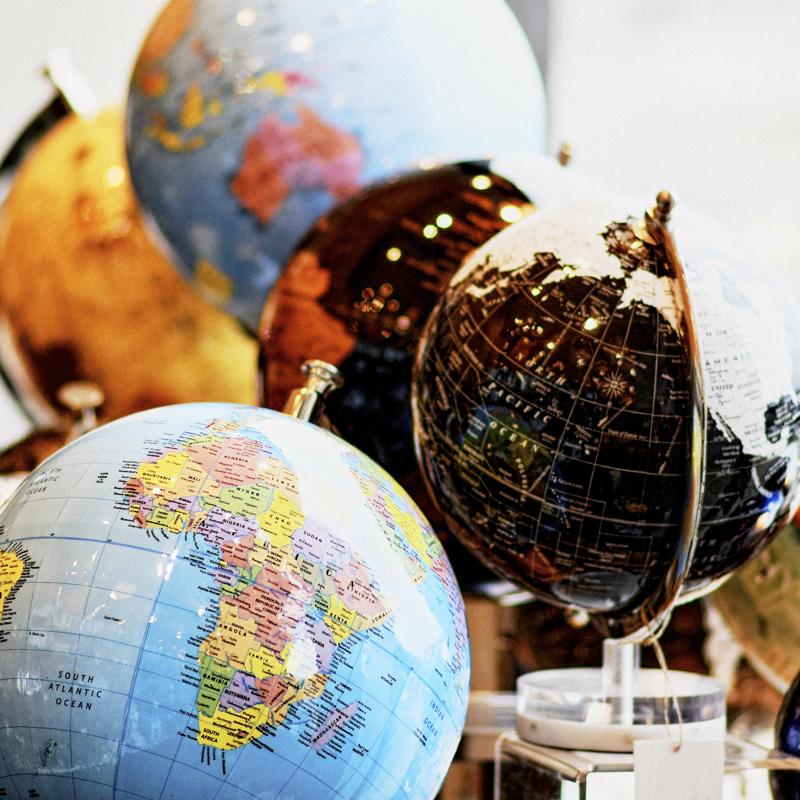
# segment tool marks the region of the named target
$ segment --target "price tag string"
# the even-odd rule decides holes
[[[669,670],[664,652],[659,640],[667,626],[663,625],[654,633],[649,620],[646,624],[649,635],[642,644],[652,646],[663,675],[666,690],[663,697],[663,705],[664,723],[666,728],[668,740],[672,743],[673,752],[679,752],[683,744],[683,730],[682,715],[679,700],[672,687]],[[678,730],[678,737],[677,742],[673,742],[672,729],[669,718],[669,702],[672,702],[676,714]]]

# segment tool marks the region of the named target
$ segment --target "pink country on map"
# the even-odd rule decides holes
[[[420,163],[442,160],[456,162],[505,152],[542,151],[546,148],[546,106],[540,74],[528,44],[505,0],[482,0],[464,14],[461,0],[390,0],[335,3],[331,0],[171,0],[146,37],[134,68],[127,105],[126,126],[130,170],[140,203],[180,270],[207,299],[223,307],[254,332],[270,288],[304,233],[331,207],[372,181],[381,181]],[[487,29],[506,43],[501,49],[484,47]]]
[[[343,200],[357,191],[360,185],[359,176],[364,166],[364,157],[357,138],[352,133],[340,130],[322,120],[309,106],[298,103],[296,107],[297,122],[287,122],[278,114],[271,114],[264,118],[255,133],[246,140],[241,166],[231,183],[231,190],[242,205],[263,223],[268,223],[280,209],[290,193],[299,189],[323,188],[337,200]]]

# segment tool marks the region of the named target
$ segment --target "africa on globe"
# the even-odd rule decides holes
[[[391,477],[359,451],[319,428],[275,412],[244,406],[208,403],[164,407],[121,419],[82,437],[37,468],[0,511],[0,673],[18,677],[0,682],[0,794],[10,798],[235,798],[416,798],[432,800],[452,759],[464,724],[469,676],[469,654],[462,601],[447,558],[422,514]]]

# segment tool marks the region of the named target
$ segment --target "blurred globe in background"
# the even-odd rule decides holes
[[[796,524],[788,527],[754,558],[713,594],[712,600],[754,668],[779,692],[784,693],[800,669],[800,536]]]
[[[125,157],[123,117],[120,109],[108,109],[90,117],[72,115],[58,122],[33,148],[16,173],[0,215],[0,364],[26,407],[38,402],[58,409],[57,391],[66,381],[91,380],[105,391],[104,420],[161,404],[202,400],[250,403],[255,397],[256,345],[231,318],[193,293],[146,234],[129,178]]]
[[[553,159],[542,156],[509,155],[489,161],[442,164],[423,170],[410,171],[376,182],[325,214],[302,239],[270,293],[260,325],[264,403],[271,408],[282,409],[306,360],[319,357],[336,365],[344,377],[344,386],[325,399],[326,415],[340,435],[372,457],[400,481],[426,513],[440,537],[448,533],[421,481],[413,448],[410,407],[411,376],[414,351],[423,326],[440,295],[465,257],[497,232],[539,207],[598,193],[597,188]],[[452,538],[447,548],[463,586],[487,574],[453,549]]]
[[[611,636],[631,631],[669,605],[687,572],[690,549],[681,529],[689,492],[690,454],[698,436],[691,423],[690,354],[686,346],[677,272],[667,252],[627,210],[584,204],[532,215],[488,242],[468,259],[433,313],[420,345],[415,381],[414,418],[420,458],[434,497],[465,542],[494,569],[556,604],[579,606],[604,617]],[[800,454],[797,438],[798,411],[786,334],[777,308],[786,300],[772,293],[767,275],[750,283],[691,229],[685,251],[676,220],[677,247],[684,260],[705,366],[705,400],[708,410],[705,485],[697,546],[686,585],[692,596],[708,590],[762,547],[788,520],[795,502]]]
[[[385,471],[336,436],[272,411],[225,404],[195,404],[153,409],[103,426],[60,451],[31,474],[0,512],[0,672],[20,679],[0,681],[0,795],[33,797],[242,798],[349,798],[361,800],[433,798],[455,753],[465,718],[469,675],[469,656],[462,600],[445,554],[419,509]]]
[[[246,4],[205,0],[174,0],[164,10],[143,45],[132,79],[127,116],[129,161],[135,189],[185,274],[204,292],[255,331],[266,294],[297,241],[322,212],[370,181],[428,158],[460,160],[507,150],[540,151],[545,147],[546,115],[540,74],[521,29],[503,0],[483,0],[466,14],[459,0],[384,0],[380,2],[312,0],[299,4],[283,0],[255,0]]]

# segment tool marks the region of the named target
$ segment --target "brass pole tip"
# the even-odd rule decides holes
[[[336,366],[324,361],[315,359],[304,362],[300,369],[305,378],[305,385],[294,390],[289,397],[283,409],[284,413],[302,421],[311,422],[321,424],[324,417],[324,398],[332,391],[342,386],[345,381]]]
[[[580,629],[586,627],[591,620],[589,613],[583,609],[575,608],[569,608],[564,610],[564,616],[565,620],[569,626],[575,629]]]
[[[97,384],[87,381],[71,381],[60,386],[56,394],[59,403],[73,412],[98,409],[103,403],[105,399],[103,391]]]
[[[675,204],[674,198],[670,192],[666,190],[662,190],[658,194],[656,198],[655,216],[658,221],[662,223],[667,223],[674,208]]]
[[[557,159],[561,166],[567,166],[571,160],[573,154],[572,147],[568,142],[563,142],[558,152]]]
[[[338,368],[328,362],[317,359],[313,359],[303,363],[301,367],[302,374],[308,378],[315,379],[328,386],[329,390],[340,388],[343,384],[344,380]]]

